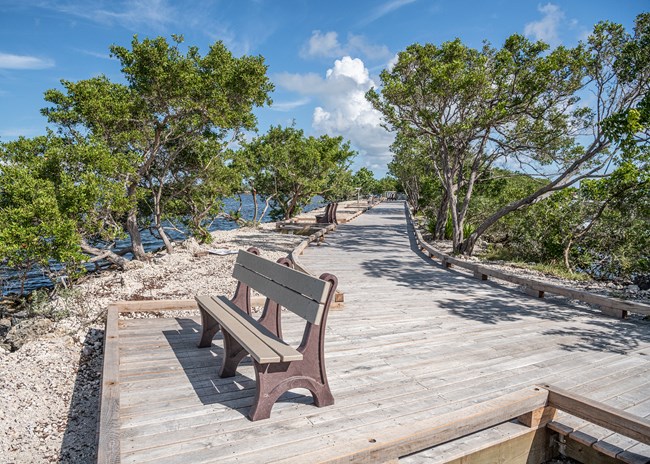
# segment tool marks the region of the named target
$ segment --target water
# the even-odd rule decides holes
[[[4,266],[0,266],[0,285],[2,289],[2,295],[19,294],[21,289],[20,279],[16,272]],[[54,284],[43,271],[38,269],[33,269],[28,273],[24,288],[25,294],[40,288],[51,288]],[[149,231],[145,229],[142,233],[143,246],[147,252],[155,251],[163,247],[162,241],[152,235]],[[241,217],[246,220],[252,220],[254,208],[251,194],[242,195],[242,202]],[[218,216],[209,227],[209,231],[220,230],[230,230],[238,227],[237,223]],[[224,212],[237,211],[239,207],[239,198],[229,198],[224,201]],[[189,237],[183,233],[173,229],[166,229],[169,236],[173,241],[181,241]],[[310,211],[323,205],[323,197],[316,196],[303,210]],[[116,250],[130,247],[130,239],[116,242]],[[259,213],[260,215],[265,203],[258,200]],[[262,222],[270,222],[271,220],[267,213]],[[130,258],[130,253],[125,257]],[[94,269],[93,265],[88,269]]]

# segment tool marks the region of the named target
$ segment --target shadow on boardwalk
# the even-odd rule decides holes
[[[220,404],[247,416],[256,394],[255,379],[239,373],[240,369],[250,368],[252,362],[250,357],[245,357],[240,364],[237,376],[222,379],[218,374],[223,360],[222,337],[221,331],[214,337],[219,343],[205,348],[198,348],[197,344],[201,330],[201,325],[191,318],[175,318],[181,329],[162,331],[165,337],[201,403],[205,405]],[[311,396],[289,391],[281,397],[278,402],[287,401],[308,403],[313,401]]]
[[[368,254],[369,258],[360,262],[366,277],[387,280],[396,286],[430,293],[437,306],[447,310],[450,314],[489,325],[493,325],[533,318],[541,322],[565,322],[562,329],[542,330],[540,334],[552,337],[565,336],[572,342],[559,345],[566,351],[605,351],[624,354],[634,350],[650,341],[650,321],[637,320],[625,321],[610,319],[602,315],[599,311],[581,303],[573,303],[561,297],[552,297],[552,301],[529,296],[493,281],[478,281],[466,273],[444,267],[421,252],[403,214],[395,214],[396,209],[372,209],[372,214],[381,215],[383,224],[359,225],[344,231],[336,242],[336,246],[351,252]],[[414,254],[405,260],[407,248]],[[565,326],[572,321],[576,321],[575,326]]]

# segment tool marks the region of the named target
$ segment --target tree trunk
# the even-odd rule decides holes
[[[258,222],[257,216],[258,214],[258,210],[257,193],[255,188],[252,188],[251,192],[253,201],[253,205],[254,209],[253,214],[253,223],[255,226]],[[260,220],[261,222],[261,217]]]
[[[163,227],[162,222],[162,217],[160,205],[160,195],[153,195],[154,207],[154,218],[157,231],[166,249],[167,253],[172,254],[174,250],[171,242]]]
[[[94,256],[100,259],[105,259],[113,264],[117,266],[122,270],[126,268],[129,262],[128,260],[118,255],[110,250],[106,250],[97,248],[90,245],[84,240],[81,244],[81,248],[84,252]]]
[[[261,223],[263,219],[267,212],[267,211],[270,207],[270,203],[274,196],[274,194],[268,196],[265,201],[265,206],[261,214],[258,222]]]
[[[169,254],[173,254],[174,250],[172,243],[165,231],[161,223],[157,219],[156,228],[156,229],[159,235],[162,240],[166,250]]]
[[[561,190],[588,176],[596,172],[603,167],[603,163],[591,168],[588,173],[577,177],[572,177],[577,174],[582,166],[589,161],[593,159],[596,155],[609,147],[609,143],[604,141],[600,135],[599,135],[582,157],[574,161],[570,167],[561,174],[558,178],[541,188],[526,197],[506,205],[483,221],[471,235],[467,237],[460,247],[461,253],[468,255],[472,254],[478,238],[490,227],[507,214],[539,201],[546,198],[556,191]]]
[[[127,217],[125,226],[129,235],[131,239],[132,245],[132,252],[134,256],[134,259],[141,261],[146,261],[147,257],[143,245],[141,235],[138,225],[137,218],[137,210],[134,208],[130,210]]]
[[[448,197],[445,191],[443,189],[441,199],[437,213],[434,238],[436,240],[444,240],[445,228],[446,224],[449,210],[449,206]]]
[[[573,243],[573,239],[569,239],[569,240],[565,247],[564,248],[563,253],[564,263],[567,270],[571,273],[573,273],[573,270],[571,266],[569,261],[570,251],[571,248]]]

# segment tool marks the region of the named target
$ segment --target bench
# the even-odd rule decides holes
[[[316,223],[323,224],[338,224],[336,217],[336,213],[338,206],[338,202],[332,202],[328,203],[325,209],[324,214],[316,216]]]
[[[253,248],[246,251],[240,250],[232,274],[239,283],[232,299],[222,296],[196,296],[203,328],[198,347],[210,347],[215,334],[221,329],[223,336],[223,357],[219,377],[233,377],[242,359],[248,354],[252,357],[257,386],[255,400],[249,412],[249,418],[254,421],[269,418],[273,406],[280,396],[292,389],[305,388],[311,392],[315,405],[319,407],[331,405],[334,401],[326,376],[324,354],[324,340],[327,316],[335,293],[338,281],[335,276],[326,273],[317,278],[292,269],[290,260],[282,258],[275,263],[259,256],[259,251]],[[307,321],[301,343],[296,350],[282,339],[281,316],[282,307],[291,311]],[[250,290],[255,290],[266,297],[263,313],[258,321],[250,315]]]

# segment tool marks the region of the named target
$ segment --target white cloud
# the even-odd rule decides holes
[[[284,102],[274,102],[270,109],[283,112],[289,111],[304,105],[310,102],[310,98],[302,98],[294,101]]]
[[[315,30],[308,41],[302,48],[299,55],[304,58],[317,57],[338,58],[345,55],[349,55],[360,54],[372,60],[380,59],[385,59],[392,54],[385,45],[377,45],[369,43],[365,37],[360,35],[349,34],[346,43],[342,44],[339,40],[337,32],[331,31],[323,33],[319,30]]]
[[[344,54],[344,52],[338,40],[338,35],[336,32],[332,31],[322,34],[320,30],[314,30],[310,38],[301,51],[299,56],[306,57],[327,57],[340,56]]]
[[[388,62],[386,66],[386,68],[389,72],[392,71],[395,66],[398,62],[399,58],[399,54],[395,54]]]
[[[279,86],[304,95],[312,95],[319,98],[321,104],[315,107],[312,116],[312,127],[319,132],[335,136],[341,135],[350,142],[361,153],[355,163],[383,173],[392,156],[389,147],[395,137],[381,127],[381,115],[365,98],[365,92],[376,86],[362,60],[346,56],[334,62],[334,66],[326,71],[325,79],[313,74],[298,75],[286,73],[276,76],[275,81]]]
[[[160,28],[175,21],[179,13],[165,0],[141,0],[106,2],[98,1],[91,2],[83,1],[59,2],[51,0],[40,4],[40,6],[107,25],[117,24],[128,27],[135,27],[145,25]]]
[[[538,6],[538,9],[543,15],[542,19],[526,24],[524,31],[525,35],[532,37],[537,40],[541,40],[553,46],[558,45],[561,43],[559,36],[558,29],[564,18],[564,12],[557,5],[550,3]]]
[[[387,2],[386,2],[376,8],[366,17],[361,21],[361,24],[368,24],[375,21],[384,16],[402,7],[412,3],[417,0],[392,0]]]
[[[32,56],[8,54],[0,52],[0,69],[44,69],[53,67],[55,63],[50,59],[45,59]]]

